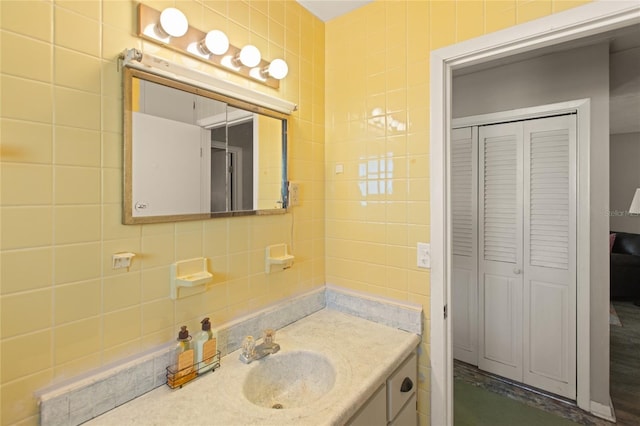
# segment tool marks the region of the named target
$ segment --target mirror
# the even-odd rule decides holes
[[[153,223],[255,214],[279,214],[285,212],[286,164],[286,115],[194,86],[132,68],[124,68],[124,205],[123,224]]]

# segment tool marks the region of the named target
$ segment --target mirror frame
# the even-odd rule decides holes
[[[123,71],[123,137],[123,190],[122,223],[126,225],[139,224],[162,223],[197,220],[225,217],[256,215],[275,215],[288,213],[288,202],[287,191],[288,176],[287,161],[287,141],[288,115],[277,111],[240,100],[209,90],[135,68],[124,66]],[[281,193],[284,207],[275,209],[247,210],[241,210],[217,212],[137,217],[133,216],[133,176],[132,97],[132,80],[135,77],[215,100],[224,102],[231,106],[278,119],[282,120],[282,166]]]

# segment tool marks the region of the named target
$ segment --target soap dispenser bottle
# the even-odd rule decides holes
[[[181,326],[181,327],[173,353],[173,357],[170,370],[172,374],[169,377],[169,385],[172,387],[180,386],[194,378],[197,376],[193,366],[194,364],[194,351],[191,342],[191,336],[190,336],[186,326]]]
[[[207,372],[214,368],[215,362],[215,358],[217,354],[217,336],[212,332],[210,320],[208,317],[201,320],[202,327],[201,329],[194,338],[195,360],[197,368],[197,374],[202,374]]]

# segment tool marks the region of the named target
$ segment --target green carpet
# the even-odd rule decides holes
[[[530,407],[520,402],[458,380],[454,380],[454,426],[560,426],[579,425],[571,421],[535,408]]]

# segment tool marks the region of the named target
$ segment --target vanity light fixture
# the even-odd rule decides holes
[[[288,73],[288,66],[284,60],[280,59],[274,59],[268,66],[261,68],[251,68],[250,75],[254,78],[261,81],[266,81],[270,77],[274,79],[279,80],[283,79]]]
[[[186,34],[189,26],[186,16],[178,9],[170,7],[163,10],[156,19],[144,26],[143,34],[155,40],[165,43],[169,43],[172,37],[181,37]]]
[[[150,54],[144,53],[137,49],[126,49],[120,56],[123,65],[153,73],[165,77],[209,90],[242,101],[288,115],[297,109],[297,105],[292,102],[221,79],[209,74],[190,67],[184,66]]]
[[[222,55],[226,53],[229,49],[229,40],[225,33],[219,30],[213,30],[208,32],[206,36],[199,44],[200,49],[204,54],[213,55]]]
[[[196,42],[190,43],[187,48],[188,52],[205,60],[209,60],[214,55],[224,55],[229,49],[229,40],[225,33],[219,30],[213,30],[208,32],[204,38]]]
[[[163,10],[160,15],[159,25],[156,26],[156,29],[164,38],[169,37],[180,37],[186,34],[189,26],[186,16],[177,8],[170,7]]]
[[[189,25],[186,16],[178,9],[171,7],[165,9],[161,12],[139,2],[138,9],[138,35],[143,38],[179,52],[188,54],[192,57],[259,82],[273,88],[278,89],[280,84],[280,79],[284,78],[288,71],[287,64],[281,59],[277,59],[270,63],[262,58],[260,52],[255,45],[246,45],[241,49],[230,44],[227,36],[221,30],[202,31]]]
[[[284,78],[288,73],[288,66],[286,62],[282,59],[277,58],[273,60],[268,67],[263,68],[262,71],[263,74],[267,74],[275,79],[280,80]]]
[[[246,66],[250,68],[256,67],[260,63],[261,59],[261,54],[259,50],[255,46],[251,45],[245,45],[240,51],[236,58],[241,64]]]

